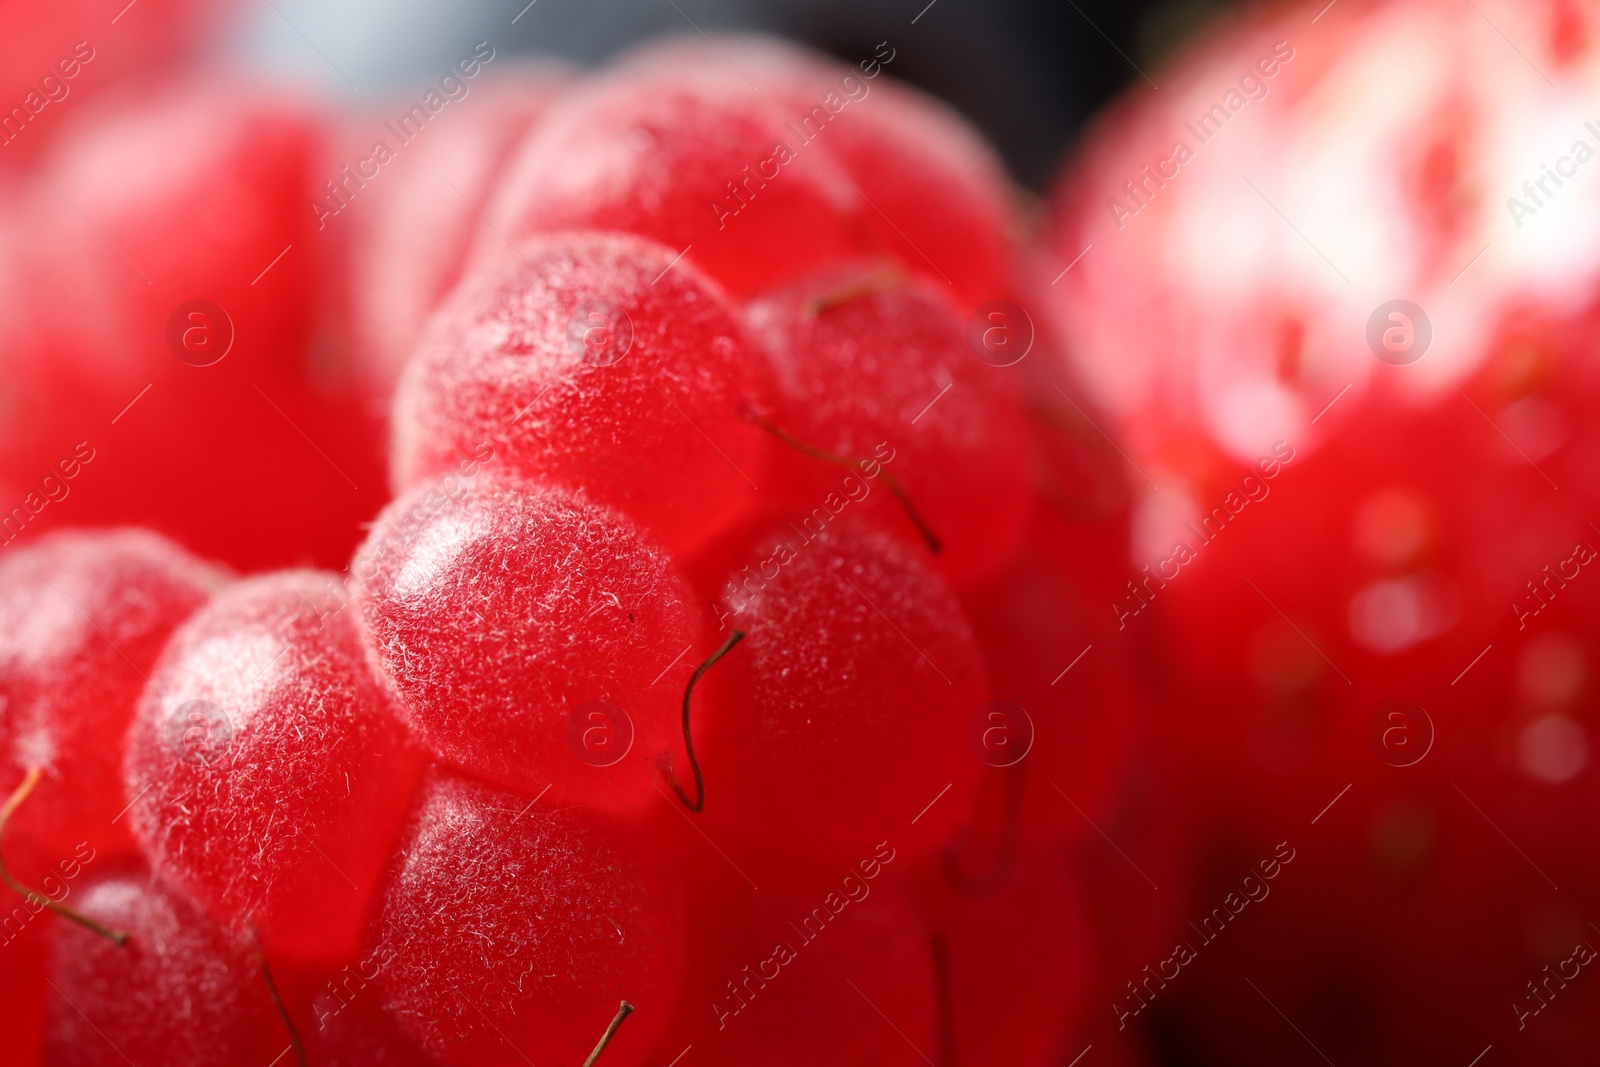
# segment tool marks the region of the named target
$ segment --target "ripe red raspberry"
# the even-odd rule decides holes
[[[940,843],[970,803],[983,764],[967,742],[968,723],[989,693],[974,635],[953,595],[931,567],[924,547],[847,517],[817,533],[786,524],[770,526],[703,564],[725,636],[736,630],[748,636],[708,672],[693,695],[692,737],[705,777],[705,821],[784,842],[790,849],[849,863],[864,841],[890,840],[911,855]]]
[[[796,444],[842,457],[874,462],[875,467],[845,478],[841,496],[841,470],[794,447],[785,449],[774,479],[788,506],[804,512],[806,523],[822,521],[873,490],[873,468],[884,472],[882,484],[903,490],[903,500],[880,487],[867,511],[912,539],[937,538],[942,568],[956,585],[969,585],[993,570],[1016,549],[1032,502],[1028,442],[1018,392],[1005,369],[984,365],[965,344],[962,324],[930,282],[900,283],[857,266],[835,267],[750,303],[745,312],[751,334],[767,357],[773,383],[770,423]],[[907,499],[927,529],[896,510]]]
[[[349,216],[352,341],[359,370],[376,396],[387,399],[429,316],[459,280],[491,194],[516,145],[534,128],[572,76],[565,67],[552,63],[501,61],[483,71],[471,84],[468,105],[405,146],[393,161],[383,165],[380,179],[361,189]],[[397,109],[392,102],[366,118],[369,124]]]
[[[356,520],[378,509],[359,458],[349,492],[310,521],[282,501],[328,497],[265,428],[313,451],[323,477],[346,475],[345,451],[371,445],[301,365],[344,296],[329,264],[353,264],[353,364],[381,392],[424,317],[429,323],[395,396],[390,503],[342,577],[308,570],[268,573],[213,592],[211,578],[136,655],[148,680],[80,713],[68,668],[29,674],[27,699],[89,725],[116,714],[86,793],[126,800],[138,864],[68,881],[70,907],[132,938],[122,948],[44,913],[16,946],[0,944],[0,1026],[6,1051],[51,1062],[577,1065],[612,1024],[602,1063],[1065,1063],[1080,1050],[1088,992],[1126,964],[1084,928],[1166,931],[1168,915],[1127,883],[1148,868],[1166,888],[1178,851],[1128,771],[1143,705],[1128,678],[1133,652],[1098,649],[1080,610],[1123,514],[1114,503],[1071,519],[1045,517],[1075,492],[1073,449],[1040,427],[1067,379],[1041,352],[1013,370],[973,351],[970,307],[1010,290],[1011,224],[1005,180],[975,136],[939,105],[887,80],[893,47],[848,67],[757,38],[652,45],[558,95],[555,76],[513,70],[330,219],[305,207],[330,154],[324,117],[245,93],[174,87],[87,115],[61,144],[59,187],[117,246],[79,236],[59,252],[0,235],[0,280],[17,282],[37,306],[5,322],[22,381],[16,423],[39,439],[14,447],[0,426],[0,478],[31,478],[29,449],[152,382],[96,457],[115,478],[50,513],[135,514],[252,565],[343,560]],[[178,292],[214,298],[236,317],[237,348],[215,367],[185,366],[158,342]],[[979,740],[993,697],[1021,703],[1037,718],[1023,762],[998,769]],[[9,683],[5,644],[42,635],[28,609],[41,596],[0,563],[0,607],[20,588],[32,599],[0,623],[0,686]],[[47,780],[12,820],[6,850],[53,814]],[[34,744],[0,687],[0,764]],[[761,179],[784,124],[827,126]],[[162,586],[106,583],[116,605],[143,604]],[[173,481],[173,451],[189,448],[192,478]],[[477,226],[479,205],[517,244]]]
[[[367,662],[354,612],[328,613],[325,600],[332,576],[306,571],[275,574],[242,581],[221,594],[175,634],[150,680],[129,737],[125,771],[135,832],[156,870],[196,896],[221,922],[251,925],[274,957],[334,959],[357,948],[365,908],[410,800],[419,760],[407,747],[403,729]]]
[[[120,740],[132,718],[146,679],[171,632],[226,580],[223,574],[156,535],[137,530],[62,531],[0,556],[0,800],[12,793],[30,769],[42,771],[39,783],[5,826],[4,856],[12,872],[26,884],[49,893],[44,878],[61,879],[60,863],[132,853],[134,846],[124,814],[128,801],[120,776]]]
[[[471,773],[534,794],[553,785],[556,800],[629,810],[656,801],[656,764],[683,762],[679,707],[688,675],[705,655],[700,606],[667,554],[632,522],[575,494],[482,474],[489,484],[409,493],[384,512],[357,560],[356,571],[364,580],[360,604],[372,657],[412,728],[439,755]]]
[[[378,961],[388,1012],[436,1058],[452,1066],[500,1062],[541,1055],[550,1062],[576,1063],[591,1050],[624,999],[638,1009],[605,1052],[606,1064],[638,1065],[652,1054],[674,1008],[686,962],[681,871],[651,825],[622,823],[581,808],[550,809],[545,801],[448,776],[430,781],[383,895],[371,956]]]
[[[190,1067],[221,1063],[269,1063],[288,1048],[289,1038],[262,976],[254,948],[244,936],[229,931],[181,895],[168,890],[142,870],[99,879],[82,891],[81,907],[130,934],[126,945],[119,947],[88,931],[63,923],[56,928],[49,977],[52,984],[42,1062],[82,1067],[120,1061]]]
[[[394,482],[408,489],[445,474],[475,456],[515,474],[580,489],[642,523],[675,552],[699,544],[749,507],[764,476],[769,441],[745,416],[757,391],[756,372],[734,313],[718,289],[659,245],[620,235],[575,232],[529,242],[521,256],[504,256],[500,270],[467,281],[441,309],[403,379],[396,399],[393,451]]]
[[[1474,1056],[1497,1035],[1465,1048],[1459,1018],[1513,1019],[1505,996],[1546,965],[1559,901],[1542,871],[1567,894],[1595,886],[1591,871],[1561,859],[1593,851],[1600,823],[1576,797],[1595,786],[1591,731],[1584,723],[1597,603],[1581,575],[1600,538],[1589,527],[1597,498],[1594,344],[1600,260],[1574,235],[1594,228],[1587,160],[1596,136],[1571,102],[1593,92],[1594,12],[1557,2],[1484,13],[1418,0],[1377,5],[1301,5],[1230,28],[1107,118],[1057,192],[1053,243],[1056,308],[1076,365],[1141,476],[1129,586],[1108,605],[1115,626],[1169,628],[1168,702],[1189,709],[1166,732],[1210,831],[1204,867],[1234,867],[1317,818],[1315,845],[1329,865],[1298,909],[1268,905],[1252,920],[1263,954],[1227,958],[1228,981],[1189,988],[1185,1017],[1216,1039],[1213,991],[1264,965],[1294,980],[1271,991],[1285,1003],[1347,1006],[1303,1017],[1307,1034],[1336,1060],[1390,1054]],[[1473,975],[1406,983],[1407,967],[1477,930],[1507,931],[1480,944]],[[1320,907],[1363,914],[1318,952],[1303,950],[1292,932]],[[1537,1062],[1579,1061],[1588,1028],[1547,1027]],[[1427,53],[1396,94],[1392,56]],[[1507,838],[1534,861],[1504,878]],[[1540,158],[1570,171],[1557,186]],[[1413,706],[1397,721],[1385,709],[1396,699]],[[1174,164],[1174,136],[1193,154]]]

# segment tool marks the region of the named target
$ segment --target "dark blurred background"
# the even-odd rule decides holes
[[[251,64],[326,86],[332,94],[359,93],[437,73],[475,40],[486,39],[498,49],[553,55],[589,66],[642,39],[665,33],[759,30],[802,41],[851,63],[871,55],[878,42],[887,40],[897,52],[891,73],[943,97],[973,121],[997,146],[1019,183],[1042,189],[1074,137],[1100,106],[1230,4],[1223,0],[910,0],[533,0],[360,0],[255,0],[256,9],[233,26],[238,53]]]

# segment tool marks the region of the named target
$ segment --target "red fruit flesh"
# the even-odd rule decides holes
[[[21,311],[0,325],[0,538],[39,540],[0,550],[0,802],[36,764],[43,776],[0,840],[12,869],[71,913],[20,896],[0,904],[0,1064],[316,1067],[579,1067],[605,1034],[601,1067],[1059,1065],[1129,1050],[1086,1017],[1168,937],[1181,851],[1129,765],[1144,714],[1128,646],[1108,647],[1081,608],[1118,595],[1102,564],[1126,539],[1123,458],[1097,428],[1052,438],[1039,413],[1070,377],[1043,351],[1012,367],[976,343],[974,306],[1013,290],[1010,191],[994,157],[950,110],[889,78],[903,67],[887,42],[849,66],[759,37],[723,36],[651,44],[591,77],[499,60],[374,179],[344,117],[228,83],[178,80],[63,115],[40,174],[1,174],[0,287]],[[149,534],[49,535],[56,521],[145,521],[246,568],[349,565],[345,571],[279,570],[233,583]],[[197,298],[222,305],[235,337],[220,363],[168,337],[174,308]],[[1032,715],[1025,757],[1003,768],[989,739],[996,697]],[[391,391],[390,504],[381,508],[374,400]],[[1071,517],[1046,516],[1039,478]],[[130,936],[122,948],[67,919]]]
[[[442,775],[429,784],[383,898],[372,956],[378,963],[388,1011],[434,1056],[450,1065],[515,1062],[520,1056],[563,1067],[578,1067],[625,999],[637,1009],[603,1055],[608,1066],[629,1067],[650,1059],[673,1009],[686,962],[681,872],[650,825],[615,822],[580,808],[552,811],[537,799]]]
[[[967,743],[967,723],[989,694],[977,645],[954,597],[926,561],[926,548],[847,519],[809,538],[791,525],[770,529],[720,568],[721,624],[749,635],[706,674],[694,696],[692,733],[706,782],[705,820],[784,842],[793,849],[848,863],[863,846],[887,838],[910,854],[938,841],[969,803],[983,763]]]
[[[700,543],[749,506],[763,477],[767,442],[744,416],[756,384],[740,326],[719,291],[665,248],[629,237],[591,233],[556,236],[529,243],[523,257],[506,257],[500,270],[465,284],[439,312],[400,386],[395,408],[394,481],[399,488],[412,488],[491,448],[495,463],[515,474],[583,489],[642,523],[675,552]]]
[[[882,461],[882,469],[895,478],[942,544],[940,566],[957,585],[972,584],[1014,552],[1031,506],[1030,451],[1018,390],[1005,369],[984,365],[966,345],[961,324],[928,283],[891,281],[856,267],[834,268],[754,301],[745,311],[751,335],[768,358],[774,383],[771,421],[799,442],[835,455]],[[841,470],[787,447],[775,479],[787,502],[825,520],[848,503],[837,493]],[[879,488],[869,509],[884,523],[914,539],[921,536],[891,493]],[[872,492],[872,480],[858,477],[849,497]]]
[[[31,767],[43,771],[40,782],[6,825],[4,849],[12,873],[37,890],[46,876],[60,877],[63,861],[132,853],[134,846],[123,814],[128,799],[121,782],[119,740],[127,730],[146,679],[170,633],[224,582],[224,575],[154,534],[133,530],[60,532],[9,551],[0,566],[0,800],[11,793]]]
[[[364,911],[408,805],[419,758],[407,749],[404,732],[363,653],[354,612],[328,613],[325,599],[332,576],[309,572],[283,572],[242,582],[222,593],[175,635],[151,679],[129,737],[125,768],[135,832],[157,870],[185,887],[222,922],[250,924],[274,957],[335,958],[356,948]]]
[[[41,1062],[71,1067],[92,1067],[121,1062],[181,1067],[221,1064],[270,1063],[289,1046],[288,1034],[273,1005],[252,946],[244,936],[229,931],[190,902],[139,872],[96,882],[84,889],[78,905],[130,934],[127,944],[120,948],[92,933],[66,923],[57,924],[50,967],[47,1033]]]
[[[662,549],[626,518],[565,492],[501,479],[450,495],[435,490],[410,494],[384,513],[358,559],[356,572],[366,578],[360,605],[376,663],[413,728],[438,754],[476,775],[534,794],[553,784],[556,800],[628,809],[650,802],[658,788],[654,765],[682,750],[680,705],[685,682],[703,655],[699,612],[691,590]]]

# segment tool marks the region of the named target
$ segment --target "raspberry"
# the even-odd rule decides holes
[[[538,800],[445,775],[429,782],[383,897],[371,955],[379,961],[387,1008],[433,1057],[452,1065],[505,1062],[542,1053],[546,1060],[576,1064],[592,1048],[623,999],[639,1008],[605,1053],[605,1063],[638,1064],[649,1054],[672,1011],[686,961],[681,873],[649,826],[620,823],[580,808],[552,811]]]
[[[579,487],[645,525],[675,552],[700,543],[747,508],[765,473],[766,440],[744,416],[757,386],[739,324],[720,293],[663,247],[616,235],[570,234],[535,241],[499,271],[464,284],[440,311],[402,381],[395,406],[394,469],[396,485],[411,489],[490,449],[497,465],[522,476]]]
[[[361,370],[377,394],[386,399],[424,328],[428,316],[458,282],[480,222],[477,210],[484,207],[517,142],[535,127],[571,76],[564,67],[542,63],[503,67],[498,62],[478,76],[467,99],[473,101],[405,149],[361,195],[360,209],[350,212],[351,329]]]
[[[789,115],[742,84],[736,93],[719,70],[654,71],[648,67],[619,67],[593,76],[567,94],[523,147],[508,170],[490,217],[518,246],[535,234],[578,228],[617,230],[657,241],[737,294],[751,294],[804,270],[855,252],[859,243],[851,213],[856,194],[834,161],[821,153],[791,164],[747,201],[734,197],[732,183],[762,181],[745,177],[772,158]],[[488,232],[479,238],[483,254],[498,254],[503,238]]]
[[[129,942],[120,948],[88,932],[64,925],[58,927],[50,968],[51,995],[42,1062],[66,1065],[100,1065],[119,1054],[131,1062],[197,1067],[202,1064],[269,1062],[288,1046],[285,1028],[275,1009],[248,939],[230,932],[184,898],[151,881],[146,872],[130,872],[96,880],[83,890],[81,907],[130,932]]]
[[[929,564],[923,547],[847,518],[815,534],[787,525],[771,527],[703,567],[716,576],[721,624],[749,635],[706,675],[694,695],[692,737],[705,777],[705,821],[782,841],[798,850],[847,864],[866,841],[891,840],[913,855],[941,838],[971,799],[982,764],[966,744],[967,721],[987,697],[987,682],[974,638],[952,594]]]
[[[11,793],[31,767],[42,771],[41,781],[7,825],[3,851],[9,868],[24,883],[39,889],[45,876],[60,877],[59,864],[77,857],[130,855],[135,848],[122,815],[130,795],[122,790],[117,743],[133,717],[144,682],[169,634],[224,582],[224,575],[156,535],[131,529],[96,532],[62,531],[10,551],[0,563],[0,798]]]
[[[16,488],[15,527],[124,516],[154,523],[248,568],[349,564],[345,571],[277,570],[232,583],[146,534],[74,535],[0,561],[0,757],[0,873],[21,901],[0,917],[0,1028],[22,1061],[426,1066],[512,1063],[713,1064],[1076,1063],[1091,1035],[1107,1059],[1136,1054],[1087,1013],[1166,940],[1184,887],[1166,796],[1133,773],[1147,708],[1131,674],[1141,649],[1108,642],[1084,607],[1114,594],[1128,522],[1123,461],[1052,351],[1001,367],[972,306],[1014,295],[1011,195],[989,150],[943,105],[879,76],[898,61],[887,41],[851,67],[756,37],[720,36],[647,45],[593,76],[497,65],[469,104],[361,182],[342,169],[349,123],[224,83],[173,80],[75,117],[51,146],[54,189],[19,180],[28,215],[0,229],[0,283],[28,313],[3,318],[0,359],[19,381],[0,433],[0,490]],[[200,296],[222,305],[237,327],[226,359],[164,343],[174,306]],[[378,511],[369,406],[393,384],[392,499],[349,558],[356,521]],[[332,332],[352,354],[329,382],[303,366]],[[65,594],[84,600],[82,618],[62,613],[44,574]],[[121,410],[104,442],[78,432]]]
[[[928,284],[896,282],[862,268],[837,268],[757,300],[746,308],[746,321],[769,361],[774,388],[772,424],[794,440],[842,457],[875,458],[900,487],[940,544],[945,572],[958,585],[972,584],[1016,550],[1031,503],[1028,445],[1018,394],[1004,371],[981,364],[963,342],[962,326]],[[845,482],[846,498],[838,493],[841,472],[789,448],[779,469],[779,487],[789,505],[810,510],[804,522],[824,522],[853,500],[871,493],[871,476]],[[891,492],[881,492],[869,507],[886,523],[917,537],[915,525],[894,514]]]
[[[1510,1017],[1505,994],[1557,958],[1548,929],[1585,937],[1535,869],[1501,878],[1507,837],[1543,868],[1593,850],[1600,826],[1582,805],[1548,813],[1596,781],[1580,711],[1595,604],[1580,574],[1596,540],[1588,526],[1600,491],[1593,462],[1595,284],[1600,261],[1564,238],[1593,226],[1593,209],[1547,181],[1531,217],[1510,173],[1540,174],[1537,144],[1589,140],[1584,118],[1555,102],[1591,92],[1594,14],[1563,3],[1521,5],[1484,36],[1482,14],[1418,0],[1352,8],[1305,31],[1319,4],[1245,20],[1160,78],[1162,99],[1215,101],[1249,69],[1260,91],[1173,176],[1159,163],[1185,119],[1152,97],[1128,99],[1101,127],[1055,193],[1054,267],[1056,307],[1076,368],[1112,418],[1108,428],[1154,485],[1137,508],[1131,586],[1110,603],[1118,625],[1167,629],[1167,703],[1188,708],[1165,735],[1207,828],[1202,867],[1239,870],[1312,818],[1327,874],[1251,919],[1251,951],[1221,956],[1226,981],[1187,988],[1179,1011],[1199,1043],[1218,1048],[1231,1021],[1212,994],[1265,967],[1287,978],[1267,992],[1292,1016],[1331,1057],[1476,1055],[1494,1036],[1465,1048],[1456,1019]],[[1487,928],[1470,973],[1407,982],[1413,963]],[[1436,57],[1396,97],[1389,83],[1367,80],[1379,57],[1425,47]],[[1296,942],[1318,912],[1363,915],[1308,948]],[[1549,1029],[1542,1063],[1581,1057],[1579,1032]],[[1430,714],[1393,731],[1412,748],[1392,748],[1385,708],[1398,699]],[[1568,865],[1551,875],[1563,893],[1593,891],[1593,873]],[[1409,320],[1414,348],[1384,333]],[[1527,141],[1527,129],[1552,113],[1550,132]],[[1145,191],[1107,202],[1132,177]],[[1140,176],[1146,162],[1168,175],[1161,185]],[[1395,105],[1367,109],[1373,91]],[[1416,305],[1395,320],[1397,297]]]
[[[357,572],[371,575],[360,602],[372,654],[410,724],[435,752],[468,771],[534,794],[553,784],[557,800],[626,809],[654,799],[653,765],[680,751],[679,706],[687,676],[701,657],[701,624],[689,587],[665,553],[632,522],[571,493],[501,480],[455,492],[419,491],[401,499],[383,514],[358,559]]]
[[[333,577],[307,571],[264,576],[241,582],[222,593],[176,633],[153,674],[129,737],[125,770],[135,831],[157,871],[184,886],[221,921],[248,923],[274,957],[325,959],[356,949],[365,908],[403,817],[418,768],[399,723],[369,668],[353,612],[328,614],[318,608]]]

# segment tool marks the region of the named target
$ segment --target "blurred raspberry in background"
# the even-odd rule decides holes
[[[1152,1009],[1175,1048],[1201,1059],[1264,1023],[1243,1062],[1316,1062],[1312,1044],[1335,1061],[1469,1062],[1492,1043],[1498,1062],[1587,1063],[1599,985],[1544,977],[1593,937],[1600,776],[1593,764],[1595,625],[1600,598],[1585,569],[1600,545],[1596,349],[1600,256],[1595,253],[1600,11],[1573,3],[1468,6],[1419,2],[1290,6],[1228,24],[1102,116],[1053,191],[1047,290],[1062,344],[1136,473],[1129,581],[1107,605],[1120,628],[1163,632],[1163,741],[1175,745],[1201,822],[1200,899],[1220,898],[1254,858],[1287,837],[1305,858],[1253,917]],[[1275,1006],[1303,1032],[1271,1023]]]

